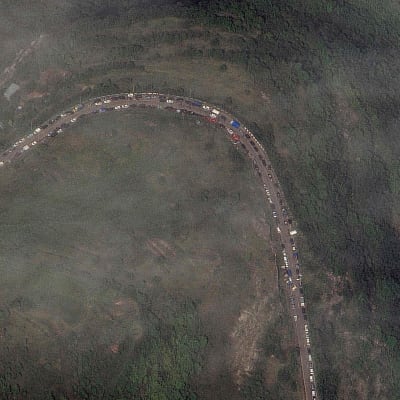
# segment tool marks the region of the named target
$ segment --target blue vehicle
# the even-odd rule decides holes
[[[231,126],[235,128],[239,128],[240,127],[240,123],[238,121],[234,120],[232,120],[230,124],[231,124]]]
[[[289,277],[292,277],[292,273],[291,269],[287,269],[287,273]]]
[[[194,106],[201,107],[202,105],[203,104],[199,101],[193,101],[192,104]]]

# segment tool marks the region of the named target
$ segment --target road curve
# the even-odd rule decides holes
[[[157,93],[122,93],[98,97],[87,101],[61,113],[43,124],[25,137],[20,139],[11,147],[2,153],[0,157],[0,167],[6,167],[8,163],[18,159],[38,143],[44,142],[61,133],[70,125],[92,114],[105,113],[111,111],[121,111],[138,107],[143,108],[152,107],[165,110],[199,116],[204,118],[211,123],[216,123],[225,131],[235,145],[245,152],[252,161],[255,170],[260,179],[280,237],[284,264],[282,270],[285,281],[285,291],[289,300],[291,317],[297,340],[303,381],[305,400],[317,400],[314,365],[311,354],[309,332],[301,280],[302,276],[300,265],[298,259],[298,251],[294,239],[295,231],[292,230],[292,222],[282,189],[264,148],[249,130],[232,115],[222,109],[196,99],[186,97],[165,95]]]

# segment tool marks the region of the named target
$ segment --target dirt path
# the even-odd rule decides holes
[[[15,58],[12,63],[8,66],[4,68],[0,75],[0,88],[2,88],[6,83],[12,79],[16,70],[17,65],[21,63],[24,59],[40,46],[41,43],[46,36],[45,34],[41,34],[38,39],[33,40],[27,48],[19,50]]]

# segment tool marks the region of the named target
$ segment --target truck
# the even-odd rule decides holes
[[[238,121],[234,120],[233,119],[230,123],[232,127],[233,126],[234,128],[238,128],[240,127],[240,123]]]

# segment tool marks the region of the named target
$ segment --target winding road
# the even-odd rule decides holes
[[[292,222],[281,186],[268,158],[266,151],[252,133],[231,114],[219,108],[202,101],[186,97],[165,95],[157,93],[120,93],[101,97],[87,101],[61,113],[43,124],[33,132],[18,141],[0,155],[0,167],[5,167],[13,161],[21,157],[34,146],[39,143],[44,142],[61,133],[70,125],[91,114],[104,113],[112,111],[121,111],[138,107],[151,107],[203,117],[208,121],[219,125],[226,133],[233,143],[251,159],[255,170],[260,179],[279,234],[282,248],[282,256],[285,264],[282,268],[282,274],[285,280],[285,290],[288,298],[292,322],[296,335],[298,345],[304,389],[304,400],[317,400],[314,368],[312,360],[308,325],[301,281],[302,274],[298,258],[298,250],[294,240],[295,231],[292,230]]]

